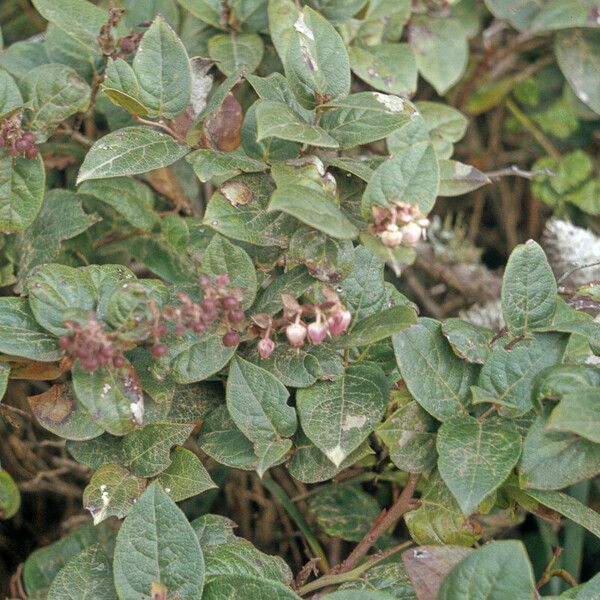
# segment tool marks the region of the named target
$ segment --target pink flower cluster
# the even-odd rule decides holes
[[[426,229],[430,223],[423,213],[415,206],[404,202],[394,203],[390,209],[381,206],[373,205],[372,211],[375,223],[372,229],[384,245],[390,248],[395,248],[401,245],[413,246],[426,237]]]
[[[66,320],[65,324],[72,332],[59,338],[59,345],[68,354],[79,361],[82,368],[87,371],[91,371],[111,365],[118,369],[124,366],[125,360],[115,334],[105,332],[103,323],[95,319],[94,315],[90,315],[86,323],[80,323]]]
[[[21,125],[21,114],[16,114],[4,120],[0,126],[0,147],[7,148],[11,156],[15,158],[21,155],[27,159],[33,159],[37,157],[39,153],[36,143],[35,135],[31,132],[23,132]]]
[[[187,294],[180,292],[177,296],[182,306],[167,306],[162,313],[162,317],[167,321],[175,324],[174,333],[179,336],[185,335],[188,329],[200,335],[218,320],[224,324],[227,330],[222,339],[225,346],[236,346],[240,341],[239,330],[246,317],[240,305],[245,291],[240,288],[231,288],[228,274],[217,275],[214,283],[206,276],[202,274],[200,282],[203,293],[203,300],[199,303],[194,302]]]
[[[301,348],[308,342],[314,345],[321,345],[328,335],[334,337],[340,336],[347,330],[352,318],[350,313],[342,303],[336,293],[328,288],[324,288],[325,301],[319,304],[301,304],[292,296],[288,294],[282,294],[283,310],[283,318],[274,319],[268,315],[260,314],[253,316],[255,332],[261,332],[262,338],[258,343],[257,348],[261,358],[266,359],[272,354],[275,348],[275,341],[270,337],[274,333],[284,333],[290,345],[296,348]]]

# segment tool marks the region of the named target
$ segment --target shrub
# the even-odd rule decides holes
[[[5,591],[20,598],[198,600],[321,597],[336,599],[533,599],[542,590],[558,597],[562,582],[592,579],[563,598],[600,598],[600,579],[581,567],[584,532],[600,537],[591,484],[600,470],[600,331],[597,284],[558,283],[543,248],[532,239],[540,230],[520,226],[503,179],[496,230],[506,230],[503,279],[481,263],[477,219],[466,234],[450,198],[472,193],[481,218],[484,188],[506,174],[532,179],[531,192],[560,218],[591,226],[600,210],[596,165],[588,150],[600,112],[600,10],[594,1],[509,2],[374,0],[167,0],[88,3],[84,0],[32,0],[31,14],[5,28],[10,45],[0,56],[0,385],[4,433],[38,470],[26,476],[13,458],[0,474],[0,516],[14,518],[24,492],[22,518],[29,519],[30,492],[42,493],[65,518],[83,519],[65,496],[80,496],[92,518],[49,539],[22,541],[32,552]],[[515,168],[476,156],[477,139],[462,141],[469,122],[475,128],[489,114],[489,137],[525,150],[525,164]],[[496,329],[454,316],[460,307],[497,296],[487,283],[501,292]],[[417,271],[455,289],[441,308]],[[273,531],[259,528],[261,511],[278,515]],[[46,37],[18,41],[47,20]],[[550,210],[530,198],[531,210],[545,220]],[[21,436],[19,428],[30,414],[36,419]],[[240,503],[223,506],[223,490]],[[230,518],[246,522],[241,537]],[[462,162],[451,156],[460,142]]]

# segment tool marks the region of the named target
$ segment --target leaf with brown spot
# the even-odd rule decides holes
[[[221,185],[217,190],[233,205],[231,206],[246,205],[252,201],[253,194],[251,188],[243,182],[239,180],[235,180],[233,181],[229,181]]]
[[[418,600],[436,600],[438,591],[445,577],[456,565],[474,551],[470,547],[450,546],[421,546],[407,550],[402,556],[405,569],[414,587]]]
[[[102,428],[93,421],[85,408],[78,403],[72,394],[69,384],[57,384],[41,394],[28,397],[28,403],[35,417],[42,426],[53,433],[67,439],[74,440],[85,440],[95,438],[103,432]]]
[[[209,148],[228,152],[236,149],[241,144],[241,131],[243,119],[242,109],[240,104],[230,91],[225,97],[221,105],[207,116],[203,124],[201,139],[202,145]]]

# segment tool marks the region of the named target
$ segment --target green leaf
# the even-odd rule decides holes
[[[353,272],[340,283],[340,297],[342,301],[351,312],[354,320],[361,320],[382,310],[384,306],[385,292],[383,275],[384,261],[375,256],[363,246],[358,246],[355,250],[355,263]]]
[[[190,101],[192,84],[191,70],[188,56],[184,46],[175,33],[161,16],[155,18],[152,24],[143,36],[133,62],[132,67],[139,83],[139,99],[143,105],[149,109],[149,114],[154,117],[173,118],[177,116],[186,109]]]
[[[245,289],[241,305],[244,310],[250,307],[255,300],[257,288],[257,278],[252,260],[242,248],[233,244],[220,235],[214,235],[202,256],[202,269],[205,274],[215,276],[225,274],[229,275],[231,286]]]
[[[417,316],[415,311],[411,306],[405,305],[399,305],[374,314],[356,323],[351,329],[350,333],[339,338],[335,344],[336,348],[351,348],[363,346],[371,344],[387,338],[406,329],[417,322]]]
[[[191,526],[182,512],[157,483],[153,483],[147,489],[125,520],[117,536],[114,557],[114,571],[115,587],[120,598],[129,598],[133,597],[148,598],[152,583],[157,580],[166,586],[170,594],[182,600],[198,600],[202,595],[205,574],[203,554],[196,536]]]
[[[563,396],[557,407],[553,410],[546,424],[546,430],[551,431],[571,432],[593,442],[600,443],[600,436],[599,432],[600,418],[599,406],[600,400],[600,388],[590,388],[577,389]]]
[[[233,539],[217,544],[211,544],[203,548],[206,570],[206,576],[212,579],[218,576],[227,575],[243,575],[259,577],[264,580],[275,581],[285,584],[291,583],[292,574],[288,566],[280,557],[268,555],[255,548],[249,541],[232,535]]]
[[[467,65],[468,51],[468,42],[465,28],[459,20],[452,17],[441,17],[417,16],[411,20],[409,31],[409,42],[415,54],[417,66],[424,79],[429,82],[440,95],[444,95],[461,77]]]
[[[23,579],[26,591],[30,598],[45,598],[52,582],[58,573],[70,559],[76,556],[84,549],[100,542],[105,549],[112,544],[112,534],[106,526],[94,527],[91,522],[86,522],[72,532],[53,543],[34,551],[26,560],[23,571]]]
[[[450,490],[457,500],[463,512],[467,516],[473,513],[484,499],[501,485],[511,473],[519,458],[521,451],[521,439],[517,430],[511,423],[492,419],[479,420],[466,414],[445,420],[437,434],[438,466],[441,475]]]
[[[549,325],[555,313],[557,305],[557,287],[553,272],[541,247],[530,239],[527,243],[518,245],[511,254],[508,261],[503,279],[502,294],[502,309],[504,320],[509,330],[515,335]]]
[[[257,142],[272,137],[327,148],[336,148],[340,145],[334,138],[321,127],[306,122],[303,118],[284,103],[268,100],[260,100],[256,106]]]
[[[208,43],[208,51],[210,58],[216,61],[219,69],[227,76],[237,72],[240,68],[244,67],[250,72],[255,71],[260,64],[262,60],[264,49],[264,45],[260,36],[256,34],[243,34],[219,34],[211,37]]]
[[[108,16],[106,11],[84,0],[34,0],[33,3],[36,9],[44,18],[58,27],[85,46],[95,46],[97,43],[96,39],[100,32],[101,27],[107,22]]]
[[[124,435],[136,425],[142,425],[144,406],[143,394],[137,375],[132,366],[128,362],[123,368],[118,370],[106,367],[100,368],[92,372],[84,371],[76,362],[72,370],[73,389],[79,402],[86,407],[94,420],[106,431],[114,435]]]
[[[390,598],[405,600],[417,600],[417,596],[410,580],[401,562],[398,561],[385,564],[379,564],[370,568],[365,572],[356,580],[347,582],[341,585],[338,589],[338,598],[343,598],[343,593],[379,594],[379,596],[374,596],[372,600],[386,600],[384,594],[390,594]],[[368,598],[368,596],[358,596],[357,594],[356,599]]]
[[[44,196],[45,172],[41,157],[30,160],[20,157],[14,159],[8,155],[0,157],[0,232],[9,233],[21,232],[31,225],[41,208]]]
[[[521,487],[539,489],[561,489],[585,479],[589,479],[600,473],[600,445],[569,433],[553,432],[547,432],[544,428],[545,423],[543,417],[538,417],[532,425],[524,440],[522,457],[520,463],[519,478]]]
[[[8,72],[0,69],[0,118],[12,113],[16,109],[20,108],[23,104],[23,99],[17,85],[14,80]]]
[[[510,414],[525,414],[533,408],[532,397],[535,375],[544,369],[560,363],[564,353],[568,339],[564,334],[548,333],[544,334],[535,334],[530,338],[521,341],[511,348],[507,349],[501,345],[496,345],[492,351],[489,358],[481,371],[477,386],[473,389],[474,403],[491,402],[514,409]]]
[[[445,579],[437,596],[438,600],[451,600],[462,597],[468,597],[474,600],[493,600],[503,598],[510,598],[516,600],[529,600],[535,595],[535,584],[533,571],[523,544],[519,541],[507,540],[493,542],[480,548],[467,557],[452,570]]]
[[[85,598],[94,598],[94,600],[114,600],[116,593],[113,582],[111,562],[101,545],[97,544],[89,547],[73,558],[59,571],[48,592],[48,600],[81,600]]]
[[[506,20],[519,30],[525,30],[529,28],[533,19],[537,14],[542,5],[532,0],[522,0],[516,5],[510,0],[485,0],[486,7],[493,15],[499,19]]]
[[[394,350],[400,371],[412,396],[425,410],[438,419],[443,421],[458,413],[464,413],[470,398],[469,386],[474,383],[477,373],[477,368],[459,359],[453,352],[448,342],[443,336],[440,323],[431,319],[421,318],[417,324],[404,331],[393,336]]]
[[[312,123],[314,118],[314,112],[305,108],[298,102],[291,89],[288,81],[281,73],[275,72],[266,77],[260,77],[251,74],[247,75],[247,80],[252,86],[261,100],[273,101],[284,104],[291,108],[295,114],[301,116],[303,121],[307,123]]]
[[[328,283],[338,281],[351,274],[354,264],[354,248],[351,241],[332,239],[324,234],[309,227],[300,227],[294,233],[290,242],[288,253],[289,261],[304,263],[312,275],[321,281]]]
[[[56,126],[73,114],[85,111],[88,107],[90,100],[91,89],[85,80],[80,77],[73,69],[64,65],[54,64],[48,64],[36,68],[29,72],[22,81],[22,85],[25,100],[31,108],[32,114],[28,121],[28,127],[37,134],[38,140],[44,141],[49,137]]]
[[[27,397],[31,410],[38,421],[43,427],[61,437],[71,440],[87,440],[95,438],[102,434],[103,430],[97,423],[93,421],[89,412],[74,398],[69,384],[57,384],[40,394]]]
[[[294,30],[291,34],[286,55],[283,60],[286,76],[293,91],[300,103],[306,108],[310,109],[321,103],[347,96],[350,91],[351,75],[348,55],[344,42],[331,24],[323,17],[309,7],[305,7],[294,23]]]
[[[41,211],[28,229],[19,236],[17,246],[19,257],[19,277],[22,281],[28,274],[32,268],[45,262],[51,262],[57,258],[63,241],[75,237],[86,230],[99,220],[96,216],[87,214],[82,210],[81,199],[75,194],[67,190],[54,189],[47,192]]]
[[[123,518],[128,514],[138,500],[145,487],[145,481],[138,478],[119,464],[108,464],[101,467],[95,472],[83,493],[83,507],[91,513],[95,525],[112,516]]]
[[[171,464],[170,454],[171,447],[183,444],[192,432],[194,425],[188,424],[162,423],[155,423],[130,432],[122,440],[122,449],[124,465],[135,475],[139,477],[152,477],[158,475]]]
[[[387,404],[387,382],[383,373],[377,366],[360,364],[349,367],[341,378],[332,382],[320,382],[310,387],[298,390],[296,398],[298,411],[303,430],[309,439],[337,466],[353,451],[360,445],[382,418]]]
[[[272,179],[263,175],[245,175],[228,181],[210,198],[204,218],[203,223],[228,237],[260,246],[269,247],[273,246],[286,247],[292,230],[297,225],[296,221],[285,215],[267,212],[267,205],[274,187]],[[234,198],[242,194],[248,201],[244,204],[233,202],[229,198]]]
[[[526,491],[520,490],[515,495],[518,501],[520,495],[524,495],[528,499],[532,499],[549,508],[559,513],[572,521],[580,525],[598,537],[600,537],[600,517],[598,513],[573,497],[561,492],[546,490],[532,490],[530,489]]]
[[[247,357],[249,361],[266,370],[276,377],[281,383],[288,387],[292,387],[296,388],[307,387],[314,384],[322,373],[319,363],[315,356],[302,349],[297,349],[292,347],[288,344],[277,344],[274,351],[268,359],[262,359],[256,351]]]
[[[253,449],[253,445],[236,426],[230,416],[226,406],[222,405],[211,412],[203,423],[198,440],[199,445],[202,450],[217,462],[233,468],[248,470],[255,470],[258,460]]]
[[[439,183],[439,169],[435,152],[431,144],[419,142],[400,151],[389,158],[375,170],[368,183],[362,198],[362,209],[365,216],[371,217],[371,209],[373,205],[383,206],[388,208],[395,202],[403,202],[415,205],[424,213],[429,212],[433,206],[438,193]]]
[[[0,302],[0,352],[11,355],[19,356],[39,361],[50,362],[58,360],[62,355],[55,336],[49,334],[39,326],[33,315],[26,299],[15,297],[1,297]]]
[[[334,486],[328,486],[309,498],[308,502],[310,510],[323,532],[332,537],[339,537],[344,540],[358,542],[369,530],[381,511],[380,507],[376,500],[362,489],[359,485],[345,484]]]
[[[19,510],[21,501],[19,489],[11,476],[7,471],[0,469],[0,519],[11,519]]]
[[[139,174],[172,164],[184,156],[190,150],[187,146],[177,143],[171,136],[146,127],[126,127],[108,134],[96,142],[89,151],[79,171],[77,183],[81,183],[86,180]]]
[[[226,366],[235,353],[236,348],[224,346],[222,342],[223,333],[217,333],[216,326],[199,336],[189,331],[184,337],[169,336],[165,341],[169,347],[169,351],[167,355],[153,366],[152,370],[155,376],[160,377],[170,374],[177,383],[186,384],[202,381],[210,377]]]
[[[222,600],[225,598],[234,598],[237,600],[273,600],[275,597],[278,600],[299,600],[300,597],[295,594],[288,586],[278,582],[248,575],[232,574],[216,576],[208,581],[206,587],[202,600]]]
[[[228,179],[241,173],[256,172],[266,171],[267,167],[266,163],[247,156],[241,152],[237,151],[231,152],[224,152],[207,149],[199,149],[187,155],[186,159],[192,166],[197,177],[203,182],[213,179],[220,179],[224,178]]]
[[[299,430],[295,437],[295,451],[287,466],[291,476],[304,483],[316,483],[332,479],[338,472],[353,465],[373,453],[367,439],[338,466],[334,465],[321,450],[317,447]]]
[[[235,522],[228,518],[217,514],[205,514],[193,520],[191,524],[203,550],[211,546],[223,544],[237,539],[234,530],[238,526]]]
[[[474,167],[454,160],[439,159],[440,177],[440,185],[438,193],[440,196],[447,197],[462,195],[477,189],[492,182],[486,175]]]
[[[93,469],[98,469],[103,466],[111,463],[120,464],[122,461],[121,442],[121,438],[104,433],[103,435],[87,441],[67,441],[66,448],[73,457],[78,462]]]
[[[174,501],[178,502],[202,493],[207,490],[217,487],[206,470],[199,458],[192,452],[184,448],[175,448],[171,455],[171,463],[160,475],[157,480]]]
[[[4,362],[0,362],[0,402],[1,402],[6,392],[8,384],[10,371],[10,365]]]
[[[418,509],[408,512],[405,516],[405,521],[412,538],[417,544],[455,544],[463,546],[470,546],[479,539],[481,532],[480,525],[465,518],[459,506],[437,471],[434,471],[425,485]]]
[[[268,211],[282,211],[296,218],[304,223],[337,239],[354,239],[358,234],[358,230],[322,188],[313,185],[307,180],[303,186],[303,180],[299,178],[298,183],[289,182],[277,187],[273,193],[269,204]]]
[[[272,42],[282,62],[285,61],[293,32],[294,32],[294,24],[297,20],[300,14],[299,8],[294,4],[293,0],[268,0],[268,24]]]
[[[561,0],[549,0],[538,7],[538,13],[533,20],[530,27],[532,31],[538,32],[579,27],[585,27],[598,28],[600,25],[597,20],[595,12],[597,5],[594,0],[583,0],[571,6],[567,5]]]
[[[223,29],[225,28],[222,21],[222,5],[219,0],[178,0],[179,4],[191,13],[195,17],[201,21],[219,29]]]
[[[382,139],[395,130],[409,123],[416,110],[409,102],[397,96],[389,95],[378,92],[360,92],[339,100],[330,102],[323,107],[327,109],[319,121],[320,126],[339,142],[340,148],[349,148]]]
[[[348,49],[351,68],[356,75],[372,87],[383,92],[400,95],[405,97],[410,96],[416,91],[417,83],[417,66],[414,54],[409,45],[404,43],[382,44],[374,46],[360,47],[352,46]]]
[[[586,29],[578,30],[569,29],[556,34],[554,48],[558,64],[562,72],[578,99],[598,114],[600,113],[600,31]]]
[[[252,312],[273,315],[280,311],[283,307],[281,298],[281,294],[289,294],[297,298],[306,292],[315,282],[313,278],[304,266],[298,266],[283,273],[276,277],[272,282],[260,295],[252,308]]]
[[[92,195],[115,210],[119,214],[130,224],[145,231],[151,231],[159,221],[154,209],[154,197],[151,189],[142,183],[130,177],[115,177],[97,180],[85,181],[79,188],[79,192]]]
[[[436,421],[415,401],[410,401],[390,415],[390,417],[376,429],[377,434],[388,448],[391,460],[399,469],[414,473],[429,471],[435,466],[436,461],[435,438]]]
[[[56,264],[48,264],[36,268],[31,272],[26,282],[26,289],[28,293],[30,307],[37,321],[43,327],[56,335],[64,335],[70,333],[70,329],[65,326],[64,321],[68,310],[77,309],[87,313],[95,308],[97,291],[91,278],[85,271],[64,265]]]
[[[297,426],[296,411],[286,404],[289,394],[285,386],[267,371],[240,358],[236,358],[230,366],[226,394],[228,411],[234,423],[240,430],[254,445],[254,451],[264,465],[257,467],[260,476],[291,447],[291,443],[284,442],[281,438],[290,438],[294,433]]]
[[[490,344],[494,336],[494,332],[486,328],[472,324],[457,318],[448,318],[442,324],[442,332],[449,342],[455,354],[461,358],[471,363],[480,364],[484,364],[489,357],[491,350]]]

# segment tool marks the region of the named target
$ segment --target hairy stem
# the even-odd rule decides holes
[[[332,573],[345,573],[353,569],[360,559],[364,557],[373,545],[391,526],[395,524],[400,517],[414,507],[413,497],[417,482],[419,478],[419,474],[411,474],[402,492],[396,501],[389,510],[382,511],[371,528],[346,559],[339,565],[332,570]]]

